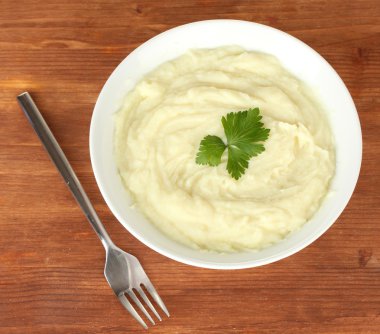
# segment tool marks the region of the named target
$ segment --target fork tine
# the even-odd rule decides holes
[[[140,309],[144,314],[150,321],[154,326],[156,324],[150,315],[146,310],[145,308],[132,290],[128,291],[127,292],[127,293],[130,297]]]
[[[146,324],[127,299],[124,294],[119,294],[118,297],[120,301],[123,305],[128,311],[140,324],[140,325],[144,327],[144,329],[148,329],[148,327]]]
[[[141,287],[140,287],[136,289],[139,294],[150,309],[161,322],[162,320],[160,316],[154,307],[151,302],[148,298],[145,293],[142,289]]]
[[[168,317],[170,317],[170,315],[165,305],[159,295],[150,281],[149,280],[145,283],[144,284],[145,286],[152,297],[155,301],[161,308]]]

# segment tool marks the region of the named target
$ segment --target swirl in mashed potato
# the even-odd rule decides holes
[[[335,167],[333,139],[326,117],[318,102],[306,86],[283,68],[275,57],[255,52],[248,52],[238,47],[225,47],[214,49],[193,50],[172,61],[163,64],[142,79],[127,96],[120,111],[115,115],[115,154],[120,174],[126,187],[134,199],[139,210],[162,231],[179,242],[195,248],[224,252],[263,248],[277,242],[309,220],[318,209],[327,192]],[[258,106],[263,117],[264,126],[270,129],[269,139],[265,143],[265,151],[251,160],[245,174],[238,180],[233,179],[226,170],[226,151],[218,167],[196,165],[195,158],[200,142],[204,136],[209,134],[225,138],[220,118],[230,112],[243,110]]]

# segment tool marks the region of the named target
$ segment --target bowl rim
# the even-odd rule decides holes
[[[136,238],[141,242],[158,253],[178,262],[202,268],[217,269],[240,269],[251,268],[267,264],[281,260],[298,252],[311,244],[329,229],[334,223],[346,207],[355,189],[359,177],[362,160],[362,135],[359,116],[351,95],[349,91],[341,78],[332,66],[316,51],[304,42],[293,36],[281,30],[259,23],[241,20],[227,19],[212,19],[192,22],[174,27],[158,34],[143,43],[136,48],[125,57],[112,72],[103,86],[95,104],[91,120],[89,136],[90,159],[96,181],[103,197],[108,207],[119,222],[125,228]],[[122,65],[127,61],[129,56],[135,53],[148,44],[165,35],[170,34],[173,30],[185,29],[191,26],[213,24],[217,22],[219,23],[238,24],[245,24],[258,26],[262,28],[274,31],[294,40],[310,50],[319,60],[325,64],[340,83],[342,87],[346,92],[348,98],[347,102],[351,104],[352,109],[356,112],[355,122],[358,139],[358,147],[360,152],[360,156],[356,168],[355,173],[350,181],[352,184],[351,190],[345,193],[345,198],[329,223],[321,226],[314,233],[293,246],[288,248],[280,253],[261,259],[230,263],[217,263],[213,261],[194,259],[178,255],[160,247],[145,238],[145,236],[131,227],[115,208],[105,188],[95,156],[95,130],[96,115],[100,112],[99,104],[105,93],[105,90],[112,78]]]

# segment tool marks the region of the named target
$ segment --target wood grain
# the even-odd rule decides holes
[[[143,332],[119,304],[103,277],[103,249],[16,104],[15,96],[26,89],[31,92],[67,155],[115,242],[138,257],[171,311],[172,317],[150,330],[151,333],[283,333],[380,333],[380,79],[380,4],[378,0],[356,1],[335,0],[263,1],[153,1],[14,1],[0,0],[0,334],[31,333],[139,333]],[[177,263],[152,251],[131,236],[113,217],[100,195],[91,170],[88,148],[88,132],[93,107],[101,87],[115,66],[136,47],[158,33],[177,25],[193,21],[214,18],[235,18],[264,23],[288,32],[306,42],[323,55],[336,69],[350,90],[359,112],[363,131],[364,151],[360,180],[348,207],[330,230],[308,248],[280,262],[254,269],[227,272],[195,268]]]

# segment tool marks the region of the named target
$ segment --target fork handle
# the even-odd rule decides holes
[[[82,210],[106,249],[114,245],[111,239],[100,220],[75,173],[62,150],[48,126],[33,100],[28,92],[24,92],[17,97],[18,102],[38,136],[50,157],[65,181]]]

